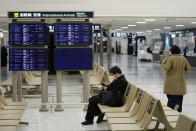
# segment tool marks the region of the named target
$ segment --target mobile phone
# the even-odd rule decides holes
[[[101,83],[102,86],[108,86],[104,83]]]

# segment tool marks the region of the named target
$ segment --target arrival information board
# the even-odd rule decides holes
[[[58,70],[92,70],[92,48],[56,48],[55,51],[55,69]]]
[[[47,45],[47,24],[28,24],[16,23],[13,23],[9,24],[9,44],[12,45]]]
[[[11,18],[93,18],[93,14],[94,16],[93,12],[88,12],[82,11],[80,12],[8,12],[8,17]]]
[[[79,24],[73,23],[75,24],[70,23],[68,24],[55,24],[54,28],[55,40],[55,45],[92,45],[92,24],[90,23],[77,23]]]
[[[9,70],[27,70],[25,71],[34,70],[47,70],[48,68],[48,50],[46,49],[16,49],[10,48],[9,51]]]

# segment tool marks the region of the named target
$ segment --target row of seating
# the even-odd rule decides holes
[[[111,127],[112,131],[146,131],[151,121],[156,121],[157,123],[153,130],[155,131],[159,130],[159,123],[161,123],[165,126],[165,130],[172,131],[196,131],[196,127],[195,121],[166,106],[161,104],[160,100],[151,95],[147,92],[142,89],[137,87],[133,84],[129,83],[125,92],[124,97],[124,105],[120,107],[112,107],[101,105],[99,105],[100,110],[104,113],[107,118],[107,120]]]
[[[15,131],[17,126],[20,124],[21,120],[22,117],[25,110],[27,106],[27,102],[8,102],[5,97],[4,98],[1,94],[0,96],[0,131]],[[24,123],[27,124],[29,123]]]
[[[38,94],[39,90],[40,92],[41,82],[41,77],[39,76],[40,77],[35,77],[31,71],[23,71],[22,74],[22,79],[23,77],[22,84],[22,85],[29,86],[35,86],[34,90],[34,94]],[[2,81],[1,86],[5,88],[6,90],[6,94],[10,93],[9,92],[8,88],[9,86],[12,91],[12,79],[11,77],[9,78],[3,82]],[[38,75],[41,73],[35,73],[34,71],[34,74]]]

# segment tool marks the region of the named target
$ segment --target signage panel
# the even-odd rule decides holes
[[[93,12],[84,11],[78,12],[19,12],[15,11],[17,12],[8,12],[8,18],[93,18],[94,15]]]
[[[9,24],[9,44],[12,45],[47,45],[47,24],[28,24],[16,23],[13,23]]]
[[[55,45],[92,45],[92,24],[90,23],[77,23],[79,24],[73,23],[68,23],[66,24],[55,24],[54,28],[55,40]]]
[[[55,69],[58,70],[92,70],[92,48],[56,48],[55,51]]]
[[[48,68],[48,50],[46,49],[16,49],[10,48],[9,51],[9,70],[24,70],[28,71],[33,70],[47,70]]]

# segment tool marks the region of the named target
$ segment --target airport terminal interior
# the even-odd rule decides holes
[[[196,16],[193,12],[196,10],[193,6],[196,2],[192,0],[182,1],[176,0],[170,1],[168,0],[164,1],[150,0],[146,2],[126,0],[115,2],[111,0],[106,1],[80,0],[66,1],[58,0],[55,2],[51,0],[36,1],[30,0],[29,3],[24,0],[19,0],[15,2],[8,0],[0,4],[0,56],[0,131],[137,131],[158,131],[162,130],[167,131],[196,131],[196,41]],[[186,81],[186,85],[187,91],[183,98],[182,112],[178,112],[178,105],[173,109],[167,106],[168,99],[164,91],[164,83],[166,72],[161,65],[171,54],[170,50],[173,45],[177,45],[180,49],[180,54],[187,60],[191,67],[190,71],[184,73]],[[114,66],[118,66],[129,83],[123,97],[124,105],[120,107],[107,107],[99,105],[100,110],[105,114],[103,122],[97,123],[98,116],[95,116],[93,124],[87,125],[80,124],[85,121],[89,100],[89,98],[98,94],[102,89],[102,83],[109,85],[114,79],[109,71]],[[110,117],[112,113],[116,117]],[[121,115],[117,116],[120,111]]]

